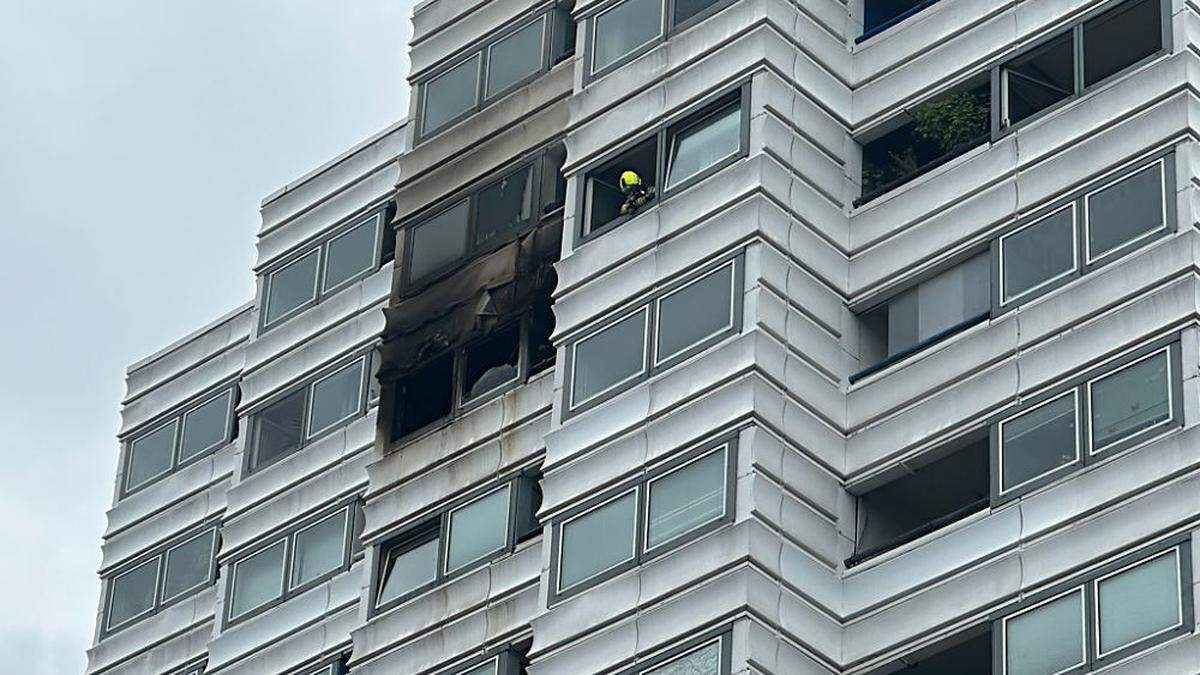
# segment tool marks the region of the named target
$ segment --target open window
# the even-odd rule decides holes
[[[584,180],[585,187],[584,234],[589,234],[622,217],[621,208],[626,198],[619,187],[619,178],[624,171],[634,171],[640,176],[646,189],[656,194],[659,186],[657,162],[658,138],[650,138],[623,152],[617,157],[585,175]]]
[[[863,0],[863,34],[857,41],[862,41],[895,25],[935,3],[939,0]]]
[[[872,675],[991,675],[993,671],[993,639],[989,625],[976,626],[935,644],[906,655],[871,673]]]
[[[1004,65],[1001,69],[1001,87],[1004,115],[1002,125],[1009,126],[1018,123],[1055,104],[1071,97],[1076,93],[1075,53],[1073,34],[1067,33]]]
[[[1165,45],[1164,35],[1163,0],[1137,0],[1123,3],[1084,23],[1081,30],[1084,86],[1092,86],[1161,51]]]
[[[861,494],[858,499],[855,554],[845,561],[848,568],[880,554],[914,540],[988,507],[990,495],[989,438],[985,430],[898,465],[890,474],[873,482],[887,481]]]

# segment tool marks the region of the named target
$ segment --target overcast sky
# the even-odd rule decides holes
[[[0,672],[45,675],[83,672],[100,590],[95,573],[118,453],[115,439],[126,366],[250,299],[259,202],[269,192],[407,113],[406,62],[412,0],[0,0],[0,332]]]

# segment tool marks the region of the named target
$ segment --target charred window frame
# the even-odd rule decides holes
[[[1114,0],[1094,9],[1064,29],[1060,29],[949,90],[927,98],[858,138],[862,151],[861,196],[853,202],[858,208],[986,143],[993,142],[1013,131],[1171,51],[1170,7],[1167,0]],[[1154,31],[1137,30],[1131,35],[1112,35],[1114,27],[1128,28],[1128,21],[1154,25]],[[973,133],[962,132],[963,120],[971,120]],[[1118,44],[1131,52],[1112,53],[1111,45]],[[1088,73],[1088,63],[1100,73]],[[1091,34],[1093,46],[1087,46]]]
[[[224,627],[229,627],[258,616],[314,588],[347,571],[362,554],[359,537],[365,521],[359,496],[343,499],[335,508],[307,516],[298,522],[279,528],[275,532],[231,555],[226,563],[228,567],[225,595]],[[297,583],[296,575],[298,538],[338,518],[342,523],[340,562],[321,573]],[[276,547],[282,547],[278,581],[278,590],[262,601],[239,610],[237,597],[240,569],[261,554],[266,555]]]
[[[532,308],[499,324],[487,333],[468,341],[462,346],[435,354],[396,378],[391,387],[390,420],[387,424],[391,444],[418,436],[520,387],[553,365],[555,354],[549,339],[553,330],[554,320],[549,298],[539,296]],[[477,372],[473,365],[473,360],[499,354],[508,350],[511,355],[507,361]],[[472,393],[472,383],[477,385],[492,376],[491,385]],[[501,380],[495,377],[510,369],[512,375]],[[419,401],[421,408],[415,408],[411,401]],[[517,363],[510,363],[513,355]]]
[[[935,4],[940,0],[863,0],[863,33],[856,39],[856,43],[860,43],[901,23]]]
[[[421,75],[412,85],[418,96],[419,123],[416,142],[420,143],[454,126],[463,120],[543,75],[556,65],[573,54],[575,49],[575,25],[569,12],[559,7],[539,10],[507,25],[495,34],[489,36],[466,51],[455,56],[449,63],[435,67],[430,73]],[[517,38],[525,30],[541,24],[541,48],[540,61],[536,69],[532,68],[499,88],[494,88],[489,81],[494,50],[509,38]],[[437,79],[473,62],[477,63],[469,66],[474,72],[467,90],[458,93],[466,95],[469,101],[458,110],[452,110],[432,125],[428,119],[429,97],[430,91]]]
[[[576,182],[577,222],[576,238],[581,244],[614,229],[637,215],[612,213],[623,200],[618,184],[619,174],[630,166],[638,171],[644,182],[654,193],[650,200],[640,208],[639,213],[686,190],[749,155],[750,84],[746,82],[729,91],[723,92],[691,109],[675,116],[656,130],[624,146],[585,169]],[[696,128],[715,119],[735,107],[740,107],[741,117],[737,150],[711,162],[708,166],[667,187],[669,163],[676,140]]]
[[[1013,629],[1018,622],[1034,620],[1037,615],[1053,612],[1051,619],[1035,623],[1033,633],[1045,636],[1044,630],[1063,631],[1058,640],[1078,641],[1079,658],[1072,663],[1047,664],[1060,667],[1059,673],[1076,673],[1091,672],[1192,632],[1195,623],[1190,535],[1174,537],[1129,554],[1116,556],[1096,569],[1032,594],[1014,606],[992,615],[993,672],[1008,673],[1010,651],[1024,658],[1039,657],[1045,659],[1046,653],[1035,654],[1019,645],[1023,635]],[[1172,622],[1124,644],[1105,650],[1102,643],[1105,624],[1113,616],[1103,608],[1102,585],[1125,574],[1143,572],[1157,563],[1166,571],[1174,588],[1166,590],[1174,602]],[[1067,616],[1073,617],[1077,608],[1079,613],[1077,626],[1067,621]],[[1155,597],[1150,593],[1162,589],[1142,589],[1144,596]],[[1065,607],[1054,613],[1055,604]]]
[[[395,256],[395,233],[389,225],[392,205],[374,207],[366,216],[360,215],[337,227],[314,242],[306,244],[281,262],[275,263],[261,273],[263,290],[258,328],[260,335],[302,313],[356,282],[372,274]],[[308,284],[301,289],[301,294],[288,299],[282,308],[272,307],[273,302],[283,301],[274,297],[281,275],[297,271],[303,272],[297,279]],[[365,240],[371,247],[369,252],[364,248],[352,250],[363,261],[360,268],[334,272],[338,275],[330,279],[331,266],[345,253],[338,253],[339,247],[348,245],[361,246]],[[304,265],[310,265],[312,270],[302,270]]]
[[[219,544],[219,533],[216,523],[209,523],[177,536],[146,553],[103,574],[102,583],[104,602],[103,620],[99,637],[104,639],[212,586],[217,579],[216,554]],[[117,597],[122,580],[130,579],[137,575],[145,575],[148,570],[154,570],[154,578],[150,588],[144,589],[149,597],[144,598],[146,606],[128,616],[118,618],[112,615],[117,604]],[[200,570],[193,583],[169,593],[167,586],[171,573],[172,555],[184,550],[207,553],[207,570]]]
[[[676,34],[702,21],[733,4],[737,0],[616,0],[586,13],[579,21],[586,22],[587,64],[585,68],[585,86],[633,61],[671,38]],[[613,22],[623,19],[631,21],[647,17],[651,20],[642,23],[645,34],[641,37],[633,37],[637,42],[628,44],[618,53],[600,57],[597,48],[600,44],[612,44],[618,41],[606,36],[602,41],[597,39],[598,23]],[[623,10],[628,12],[628,16],[620,16]],[[603,63],[597,63],[598,57],[603,58]]]
[[[226,383],[176,410],[130,433],[123,442],[121,479],[119,497],[123,499],[210,455],[236,438],[238,430],[234,414],[239,392],[238,387],[231,383]],[[137,458],[136,451],[153,441],[159,441],[157,452],[166,453],[156,458],[158,468],[139,478],[135,476]],[[196,431],[200,424],[207,424],[209,428],[203,431]],[[211,417],[223,413],[223,420],[219,421]],[[197,439],[198,446],[190,443],[188,439]]]
[[[494,175],[459,194],[415,215],[400,226],[404,243],[403,263],[400,270],[402,294],[412,295],[456,269],[466,261],[497,249],[535,227],[541,219],[561,208],[565,199],[565,180],[559,172],[565,160],[565,148],[559,144],[543,151],[498,175]],[[488,195],[524,174],[527,187],[528,213],[521,221],[506,223],[494,228],[488,227],[480,212]],[[439,225],[444,230],[452,226],[455,231],[439,233],[447,239],[437,242],[454,251],[444,255],[444,260],[431,264],[420,274],[414,276],[414,256],[428,254],[417,251],[421,228]]]
[[[584,329],[566,343],[566,376],[564,384],[563,419],[567,419],[599,405],[674,367],[733,335],[741,333],[744,274],[744,252],[740,251],[707,265],[699,271],[664,285],[645,300],[616,312]],[[578,353],[590,342],[593,348],[607,340],[624,338],[622,331],[629,336],[627,347],[641,351],[624,353],[638,358],[627,360],[628,372],[611,382],[591,386],[596,391],[584,392],[579,387],[587,387],[587,379],[581,376],[580,368],[589,362]],[[690,291],[716,291],[723,288],[728,278],[728,296],[723,290],[716,296],[727,302],[725,307],[706,315],[708,319],[721,319],[722,323],[705,327],[694,321],[689,322],[668,305],[680,299],[689,314],[699,310],[688,296]],[[709,331],[702,335],[686,335],[664,348],[664,341],[670,336],[666,329],[675,330],[680,326],[691,328],[699,325]],[[668,314],[682,320],[676,325],[662,322],[662,316]],[[625,329],[626,324],[635,326],[640,337]],[[608,349],[627,346],[614,343]]]
[[[374,568],[371,575],[369,615],[375,616],[406,603],[434,588],[472,572],[512,553],[518,545],[542,532],[536,514],[541,502],[540,473],[530,467],[514,475],[476,490],[441,507],[437,512],[384,537],[375,545]],[[473,506],[483,506],[498,495],[505,495],[506,508],[503,512],[505,531],[497,545],[452,568],[450,561],[451,547],[454,543],[453,519]],[[416,567],[401,571],[399,567],[407,554],[412,554],[432,544],[434,550],[421,553]],[[419,572],[421,577],[406,581],[393,591],[388,591],[392,575]],[[494,511],[483,511],[483,515],[495,515]]]
[[[560,601],[597,586],[653,559],[682,547],[732,522],[735,516],[738,439],[735,433],[690,448],[667,462],[596,496],[554,518],[551,523],[552,545],[549,604],[553,606]],[[620,502],[632,500],[629,512],[629,555],[563,586],[564,530],[605,509],[623,507]],[[718,464],[723,472],[720,479],[719,513],[706,516],[658,543],[651,544],[651,504],[656,486],[675,478],[688,487],[697,487],[694,470],[699,467],[714,467]],[[615,541],[623,547],[627,542]]]
[[[992,484],[992,503],[997,505],[1026,494],[1086,466],[1144,443],[1183,424],[1181,340],[1178,335],[1158,340],[1112,359],[1063,385],[1031,398],[994,421],[991,426]],[[1095,442],[1093,414],[1097,407],[1097,384],[1121,382],[1120,377],[1138,375],[1141,370],[1160,366],[1164,368],[1161,384],[1165,389],[1166,400],[1155,406],[1162,408],[1161,412],[1143,424],[1118,430],[1104,443]],[[1006,480],[1006,456],[1010,464],[1017,461],[1021,448],[1020,439],[1027,438],[1031,443],[1053,437],[1051,424],[1060,425],[1058,436],[1069,434],[1074,442],[1070,455],[1060,454],[1060,460],[1039,470],[1036,465]],[[1030,447],[1035,451],[1043,446],[1036,444]],[[1037,454],[1027,456],[1037,460]]]
[[[243,473],[248,475],[259,471],[299,452],[314,442],[348,425],[366,413],[372,377],[377,365],[373,354],[360,353],[326,367],[309,377],[301,384],[289,388],[256,405],[247,415],[249,435]],[[316,392],[319,387],[340,377],[345,377],[351,369],[358,369],[357,401],[353,403],[354,409],[341,418],[318,429],[313,428],[312,423]],[[271,414],[290,406],[296,407],[299,419],[289,420],[295,424],[295,429],[280,429]],[[284,438],[285,444],[266,455],[266,439],[268,432],[294,438]],[[278,437],[271,442],[280,442]]]

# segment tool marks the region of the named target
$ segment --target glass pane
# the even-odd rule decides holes
[[[169,471],[172,465],[177,422],[173,422],[133,441],[130,447],[130,454],[127,471],[127,489],[132,489],[141,485],[152,479]]]
[[[1162,177],[1160,165],[1156,163],[1121,181],[1088,196],[1087,201],[1088,250],[1091,258],[1096,258],[1144,234],[1164,227]]]
[[[719,642],[714,642],[669,663],[645,672],[643,675],[719,675],[721,648]]]
[[[661,32],[662,8],[662,0],[627,0],[597,17],[593,43],[593,57],[592,72],[599,71],[657,37]]]
[[[1160,0],[1142,0],[1141,2],[1123,3],[1116,8],[1084,24],[1083,31],[1085,86],[1089,86],[1119,72],[1162,49],[1162,26],[1160,14]]]
[[[1005,84],[1007,88],[1007,121],[1014,124],[1074,95],[1074,46],[1072,33],[1068,33],[1035,51],[1012,62],[1004,67]]]
[[[294,452],[301,447],[303,438],[303,423],[306,395],[306,390],[302,389],[291,394],[254,415],[253,420],[253,434],[254,450],[253,463],[255,467],[263,466]]]
[[[726,451],[719,451],[697,460],[650,483],[649,492],[647,549],[676,538],[700,526],[722,517],[725,511],[726,465]]]
[[[465,400],[470,400],[492,391],[517,378],[520,352],[520,328],[518,324],[514,324],[467,348],[465,357],[463,391]]]
[[[374,268],[376,264],[375,249],[379,217],[374,217],[330,241],[327,251],[323,289],[328,290],[334,288],[358,275]]]
[[[309,430],[309,436],[311,437],[347,419],[359,411],[362,390],[362,361],[358,361],[315,383],[313,389],[313,399]]]
[[[1093,451],[1128,437],[1171,418],[1168,366],[1168,354],[1164,351],[1095,382],[1090,387],[1091,430]]]
[[[283,585],[285,542],[281,541],[235,564],[231,616],[235,617],[269,602],[282,595]]]
[[[590,578],[624,561],[632,559],[634,555],[635,522],[637,501],[636,492],[631,492],[564,524],[562,530],[559,588],[564,589]]]
[[[490,48],[486,89],[486,95],[490,97],[502,92],[519,81],[534,74],[542,67],[543,55],[543,38],[545,21],[543,17],[496,43]]]
[[[314,250],[285,267],[269,275],[268,280],[266,323],[269,324],[316,298],[316,288],[318,257],[318,250]]]
[[[402,552],[390,552],[378,600],[379,605],[402,596],[436,579],[439,539],[435,538]]]
[[[660,362],[732,326],[732,303],[733,265],[727,265],[664,297],[659,302],[656,359]]]
[[[574,354],[572,401],[577,404],[643,372],[645,364],[644,354],[647,311],[641,310],[576,344]]]
[[[180,456],[180,461],[184,462],[193,457],[224,442],[228,433],[231,391],[226,393],[186,413],[184,417]]]
[[[498,659],[493,659],[483,664],[462,672],[458,675],[496,675],[497,673]]]
[[[313,580],[337,569],[343,564],[346,535],[346,523],[347,513],[344,511],[297,533],[294,547],[291,586],[296,587]]]
[[[676,0],[673,19],[674,25],[678,25],[695,16],[705,9],[716,4],[720,0]]]
[[[507,541],[507,527],[509,519],[509,488],[505,487],[453,511],[450,516],[447,553],[447,571],[453,571],[503,548]]]
[[[1078,442],[1075,417],[1076,408],[1074,391],[1021,415],[1003,422],[1001,428],[1002,489],[1009,489],[1047,473],[1057,468],[1076,461]]]
[[[157,586],[159,558],[155,558],[111,580],[112,588],[108,613],[108,627],[113,628],[152,609],[154,605]]]
[[[412,249],[408,259],[410,266],[409,279],[415,281],[447,265],[464,255],[466,250],[469,209],[469,200],[464,200],[454,206],[415,227],[410,238]]]
[[[427,83],[424,88],[425,104],[422,133],[429,134],[474,107],[477,99],[477,88],[481,56],[477,54]]]
[[[864,0],[864,32],[869,32],[913,10],[922,4],[915,0]]]
[[[210,577],[215,531],[210,531],[167,551],[166,568],[163,593],[164,600],[168,600],[182,593],[207,583]]]
[[[480,191],[477,202],[475,245],[482,246],[491,241],[500,239],[504,234],[511,232],[532,217],[532,167],[526,167],[488,186]]]
[[[1074,208],[1066,208],[1002,239],[1003,281],[1003,292],[1005,301],[1013,299],[1051,280],[1058,278],[1075,269]]]
[[[1078,591],[1049,602],[1007,621],[1005,652],[1008,675],[1047,675],[1068,669],[1085,661],[1082,607],[1083,593]]]
[[[1143,639],[1175,627],[1181,623],[1180,591],[1177,552],[1173,551],[1100,581],[1098,585],[1098,601],[1100,654],[1107,654]]]
[[[740,105],[733,105],[696,125],[683,130],[672,136],[666,186],[669,189],[738,153],[741,143],[741,123],[742,115]]]

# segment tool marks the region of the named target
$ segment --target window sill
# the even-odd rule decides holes
[[[978,148],[988,146],[991,136],[990,129],[979,136],[924,164],[911,174],[894,179],[854,200],[852,205],[855,210],[877,202],[881,198],[892,193],[900,188],[914,183],[920,179],[928,176],[932,179],[943,172],[934,173],[958,159],[973,156],[972,151]]]
[[[980,500],[984,505],[961,515],[951,514],[936,522],[941,523],[932,529],[921,531],[900,543],[900,538],[888,544],[891,548],[872,553],[852,566],[846,565],[843,578],[847,579],[863,573],[925,546],[930,545],[983,519],[993,512],[988,506],[987,500]],[[966,507],[959,511],[965,511]],[[847,560],[852,560],[853,556]]]
[[[847,570],[877,559],[889,553],[905,551],[915,547],[919,541],[956,523],[964,520],[978,512],[987,511],[991,499],[984,497],[941,517],[900,535],[888,541],[851,556],[842,562]]]
[[[850,385],[855,385],[867,379],[886,371],[937,344],[945,341],[977,325],[985,323],[991,318],[991,309],[985,312],[970,318],[943,331],[907,349],[849,376],[848,380]]]

